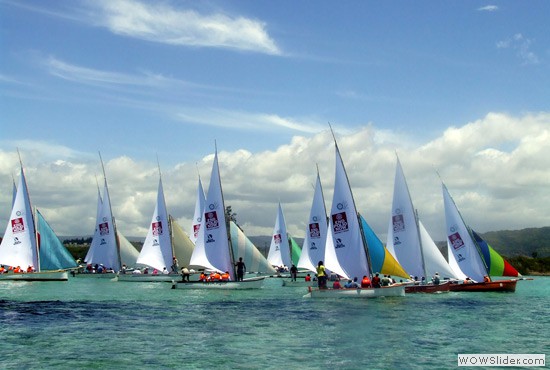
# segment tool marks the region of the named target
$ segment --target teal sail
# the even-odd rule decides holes
[[[63,245],[57,236],[38,210],[36,212],[39,253],[40,267],[40,271],[44,271],[66,269],[75,268],[77,265],[74,259],[69,252]]]

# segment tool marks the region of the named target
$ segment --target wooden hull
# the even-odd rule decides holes
[[[177,281],[173,280],[172,289],[204,289],[227,290],[235,290],[254,289],[258,289],[262,288],[265,277],[254,277],[252,278],[245,279],[242,281],[236,281],[214,282],[203,282],[193,281],[189,282]]]
[[[450,284],[450,291],[457,291],[480,292],[515,292],[517,281],[517,279],[512,279],[510,280],[499,280],[488,282],[483,282],[464,284]]]
[[[405,296],[405,285],[400,284],[391,286],[378,288],[338,289],[321,289],[310,287],[308,287],[309,294],[311,298],[366,298],[389,297]]]
[[[406,286],[405,291],[405,293],[429,293],[448,292],[450,289],[450,284],[449,282],[445,282],[437,285],[432,284],[420,285],[410,285]]]
[[[60,271],[51,271],[28,273],[22,273],[18,274],[10,273],[0,275],[0,281],[68,281],[68,271],[58,270]]]

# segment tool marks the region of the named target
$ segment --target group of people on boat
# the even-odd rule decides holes
[[[231,279],[229,272],[227,271],[221,274],[219,272],[215,271],[211,273],[208,276],[204,271],[200,273],[199,281],[202,282],[206,282],[204,283],[213,282],[217,282],[230,281]]]
[[[29,265],[26,270],[23,269],[19,266],[8,266],[7,269],[4,265],[0,265],[0,274],[11,273],[9,272],[16,273],[31,273],[35,272],[35,270],[33,266]]]

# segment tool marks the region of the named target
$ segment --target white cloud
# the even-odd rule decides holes
[[[438,170],[467,222],[479,231],[550,226],[550,196],[548,192],[550,147],[550,113],[528,114],[518,117],[497,113],[491,113],[482,118],[459,127],[450,127],[436,139],[416,146],[393,140],[376,139],[381,133],[373,126],[368,126],[357,132],[343,135],[336,129],[337,139],[359,209],[381,238],[385,238],[391,203],[395,165],[395,151],[399,153],[414,204],[424,224],[436,240],[444,240],[444,220],[440,182],[436,174]],[[312,196],[317,164],[322,179],[327,207],[330,207],[334,173],[334,148],[332,136],[328,129],[309,137],[298,136],[276,150],[253,153],[243,150],[227,152],[220,148],[219,160],[226,205],[231,205],[238,216],[238,220],[249,235],[270,235],[275,220],[278,200],[283,204],[289,232],[298,237],[303,236]],[[59,235],[92,234],[97,198],[96,176],[101,183],[101,167],[96,153],[83,154],[62,146],[29,142],[18,143],[25,167],[31,198]],[[120,230],[128,236],[143,236],[153,211],[158,183],[157,163],[139,162],[127,157],[104,159],[114,213]],[[167,207],[187,231],[194,209],[198,170],[207,188],[213,156],[209,153],[197,163],[180,163],[167,169],[161,164]],[[11,199],[12,174],[18,175],[18,158],[12,147],[0,146],[0,175],[3,179],[0,189],[0,225],[6,225]]]
[[[539,58],[531,49],[532,40],[525,37],[520,33],[518,33],[513,36],[507,39],[497,42],[497,48],[502,49],[511,49],[515,51],[517,56],[521,59],[524,65],[533,64],[539,64]]]
[[[188,10],[176,8],[164,2],[145,2],[125,0],[105,0],[90,3],[91,6],[97,6],[94,10],[94,22],[101,26],[107,27],[112,33],[150,41],[174,45],[226,48],[277,55],[282,52],[266,31],[266,24],[260,21],[239,16],[231,16],[221,13],[217,13],[205,15],[193,10]]]
[[[480,11],[484,11],[493,12],[498,10],[499,9],[498,6],[494,5],[486,5],[488,6],[481,7],[476,10]]]

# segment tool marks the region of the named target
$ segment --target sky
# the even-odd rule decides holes
[[[207,190],[214,152],[217,145],[225,203],[232,206],[240,225],[248,235],[271,235],[280,201],[289,231],[295,237],[304,237],[318,167],[328,210],[331,206],[335,158],[331,124],[346,167],[357,207],[384,242],[389,221],[397,153],[401,161],[413,202],[424,225],[435,240],[445,240],[445,232],[441,180],[447,186],[466,222],[479,232],[550,226],[550,33],[548,29],[549,1],[347,1],[179,1],[81,0],[23,1],[0,0],[0,234],[9,220],[13,183],[19,177],[19,153],[24,167],[32,204],[40,210],[58,235],[91,235],[94,229],[98,184],[103,182],[101,154],[118,229],[126,236],[145,237],[154,210],[160,168],[168,210],[188,231],[193,217],[199,175]]]

